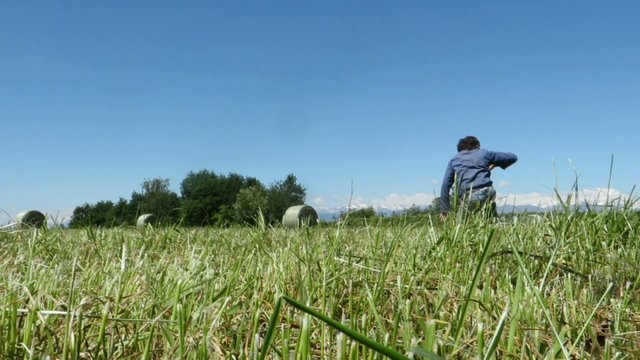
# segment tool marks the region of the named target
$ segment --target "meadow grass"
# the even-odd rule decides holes
[[[253,228],[193,229],[175,227],[63,230],[29,230],[0,234],[0,358],[21,359],[216,359],[284,359],[479,358],[553,359],[557,358],[640,359],[640,243],[638,214],[632,211],[578,212],[566,209],[543,217],[504,221],[449,217],[443,225],[432,219],[350,227],[337,224],[303,229],[270,228],[263,224]]]

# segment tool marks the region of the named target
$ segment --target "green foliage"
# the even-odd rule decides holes
[[[192,225],[201,226],[211,224],[216,208],[220,206],[216,196],[217,190],[218,177],[213,171],[203,170],[197,173],[190,172],[182,182],[181,186],[182,200],[182,214],[185,225]]]
[[[225,226],[233,224],[256,224],[260,211],[267,222],[274,225],[279,223],[284,213],[288,207],[305,203],[306,190],[291,173],[284,180],[273,183],[268,189],[255,178],[242,176],[238,174],[219,175],[210,170],[202,170],[196,173],[190,171],[181,184],[181,197],[169,189],[169,179],[156,178],[146,180],[141,184],[142,192],[133,191],[130,202],[122,198],[115,204],[110,201],[101,201],[95,204],[86,203],[74,209],[71,227],[99,226],[104,227],[126,225],[133,225],[140,214],[150,213],[156,215],[161,224],[175,224],[180,221],[186,226]]]
[[[272,224],[280,223],[282,217],[288,208],[292,206],[304,204],[306,194],[306,190],[302,185],[297,182],[297,178],[292,174],[288,174],[285,180],[276,182],[269,187],[267,194],[267,208],[265,216],[267,221]]]
[[[92,205],[87,203],[74,209],[72,219],[69,225],[71,227],[76,227],[94,226],[107,227],[123,225],[129,222],[131,212],[127,200],[121,199],[115,204],[111,201],[100,201]]]
[[[151,213],[157,216],[160,223],[172,224],[177,222],[180,217],[179,209],[180,207],[180,200],[177,194],[169,189],[169,179],[164,179],[157,178],[149,180],[145,180],[142,185],[142,193],[134,192],[131,197],[131,204],[133,208],[137,208],[137,213],[142,214]]]
[[[373,207],[367,207],[367,208],[352,210],[340,214],[340,220],[345,223],[351,225],[361,226],[366,224],[370,224],[378,219],[378,215]]]
[[[114,225],[129,225],[135,223],[138,212],[136,207],[129,201],[121,197],[118,202],[114,204],[112,211],[114,219]]]
[[[262,184],[255,184],[242,189],[239,192],[235,203],[233,207],[235,220],[242,224],[254,225],[258,223],[259,217],[259,211],[263,211],[267,209],[268,196],[267,191]]]
[[[94,204],[85,204],[75,208],[73,214],[70,226],[76,228],[90,226],[110,227],[114,226],[131,225],[135,224],[137,216],[144,213],[151,213],[156,215],[161,223],[166,223],[171,224],[176,223],[179,219],[180,200],[177,194],[173,192],[169,189],[169,179],[157,179],[145,180],[142,185],[142,193],[133,192],[130,201],[122,198],[115,204],[111,201],[100,201]]]
[[[182,211],[184,223],[187,225],[199,226],[212,225],[224,225],[234,222],[235,218],[234,204],[241,189],[257,184],[257,180],[252,178],[245,178],[240,175],[232,173],[228,175],[217,175],[213,171],[203,170],[197,173],[190,172],[182,182],[181,188],[182,196]]]

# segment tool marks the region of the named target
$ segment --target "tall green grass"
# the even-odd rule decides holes
[[[432,222],[370,225],[359,227],[328,226],[295,230],[266,227],[217,229],[155,228],[135,229],[32,230],[0,235],[0,358],[40,359],[47,357],[65,359],[209,359],[213,358],[258,359],[369,359],[508,358],[529,359],[580,358],[607,359],[640,358],[640,274],[639,216],[628,206],[619,211],[577,212],[568,207],[534,221],[520,218],[517,222],[492,221],[482,217],[451,217],[443,224]]]

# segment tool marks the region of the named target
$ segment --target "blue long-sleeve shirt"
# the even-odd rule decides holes
[[[457,153],[449,162],[444,177],[441,189],[441,200],[442,212],[448,212],[450,209],[450,190],[456,180],[458,181],[459,196],[472,189],[477,189],[492,186],[490,167],[488,166],[493,165],[505,169],[517,161],[517,156],[512,153],[498,152],[490,151],[483,149],[475,149],[473,150],[464,150]]]

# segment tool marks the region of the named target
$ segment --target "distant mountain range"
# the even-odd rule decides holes
[[[551,211],[559,208],[552,206],[544,207],[533,205],[502,205],[497,208],[499,214],[539,213]],[[373,206],[362,204],[357,204],[350,207],[351,210],[365,209],[371,207],[380,215],[388,217],[396,214],[400,214],[412,207],[394,206]],[[328,221],[337,220],[341,214],[346,212],[350,209],[344,205],[340,207],[326,208],[319,207],[315,208],[318,215],[321,220]],[[579,207],[582,210],[590,210],[601,211],[606,209],[607,207],[600,205],[583,205]],[[419,206],[417,207],[423,210],[427,208],[426,206]],[[640,207],[636,207],[636,209],[640,209]]]
[[[387,217],[396,214],[400,214],[412,207],[392,206],[372,206],[359,204],[361,205],[352,205],[350,209],[354,212],[354,210],[365,209],[371,207],[380,215]],[[509,205],[499,206],[498,213],[519,213],[530,212],[528,213],[543,212],[551,210],[553,208],[545,208],[532,205],[521,205],[519,206]],[[320,219],[326,221],[337,220],[342,213],[346,213],[349,209],[349,208],[345,206],[340,207],[324,208],[319,207],[315,209]],[[418,207],[423,210],[427,208],[425,206]]]

